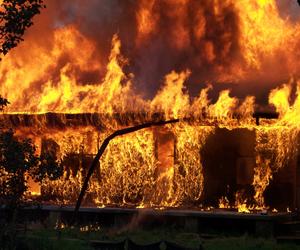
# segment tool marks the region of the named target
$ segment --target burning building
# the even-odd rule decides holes
[[[274,0],[240,1],[195,1],[191,0],[141,1],[93,1],[88,5],[79,0],[75,1],[49,1],[47,10],[38,18],[22,44],[0,63],[1,92],[11,103],[2,118],[7,127],[12,127],[18,136],[32,138],[40,152],[54,151],[64,167],[64,175],[57,181],[45,180],[40,187],[40,195],[45,202],[64,204],[73,204],[76,200],[87,170],[104,139],[118,129],[148,122],[179,118],[179,123],[137,131],[113,140],[102,157],[89,185],[85,201],[85,205],[129,207],[182,207],[208,209],[212,207],[233,208],[246,212],[257,209],[274,209],[278,210],[295,209],[300,206],[298,144],[300,101],[298,75],[298,62],[300,30],[296,15]]]

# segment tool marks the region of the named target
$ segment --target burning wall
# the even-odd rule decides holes
[[[101,159],[91,181],[85,200],[85,205],[133,207],[186,207],[207,209],[211,207],[237,208],[241,211],[249,211],[255,209],[276,208],[277,210],[294,209],[298,206],[297,189],[300,182],[296,180],[298,165],[298,131],[285,125],[279,125],[279,120],[261,120],[257,126],[253,117],[246,126],[237,118],[229,118],[230,125],[222,123],[215,118],[200,119],[196,117],[190,117],[177,124],[142,131],[114,139]],[[15,128],[18,136],[31,137],[42,151],[54,150],[64,166],[64,175],[57,181],[44,180],[41,189],[41,198],[46,202],[62,204],[73,204],[76,200],[88,168],[101,143],[110,132],[107,125],[116,124],[120,127],[125,127],[140,123],[146,114],[128,114],[111,116],[96,114],[48,114],[35,115],[3,115],[7,125]],[[157,114],[150,119],[162,119]]]

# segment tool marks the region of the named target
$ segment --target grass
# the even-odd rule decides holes
[[[50,250],[58,249],[73,250],[88,250],[92,249],[89,245],[89,241],[95,240],[102,241],[119,242],[129,238],[137,244],[144,245],[162,241],[169,241],[196,250],[201,243],[205,250],[295,250],[300,249],[300,246],[289,244],[277,244],[275,240],[269,239],[256,238],[246,235],[239,237],[235,237],[219,236],[218,238],[210,239],[201,239],[198,233],[187,233],[182,230],[173,228],[163,228],[155,230],[145,230],[117,231],[113,231],[108,229],[102,228],[98,231],[83,231],[78,228],[66,228],[58,231],[53,229],[45,229],[42,228],[29,231],[24,235],[20,237],[20,244],[26,245],[29,250],[33,249]],[[164,248],[162,244],[162,250],[164,250]]]
[[[210,240],[206,240],[203,245],[205,250],[299,250],[300,246],[295,245],[291,244],[277,244],[275,240],[270,240],[250,237],[248,236],[242,236],[244,237],[225,238],[221,238]]]
[[[28,236],[23,238],[19,241],[18,245],[21,249],[36,250],[34,249],[47,250],[54,250],[58,249],[67,250],[91,250],[94,248],[91,248],[87,242],[81,240],[71,239],[65,239],[45,238],[37,238]]]

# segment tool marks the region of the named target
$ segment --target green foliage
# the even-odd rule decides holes
[[[27,190],[27,180],[28,176],[37,181],[42,182],[46,178],[55,179],[61,176],[62,172],[62,168],[54,155],[45,153],[40,156],[36,156],[36,148],[30,139],[26,139],[20,140],[14,136],[14,132],[11,130],[0,132],[0,197],[5,203],[12,204],[10,203],[16,204],[20,201]]]
[[[1,188],[0,195],[6,199],[12,201],[20,199],[26,190],[26,186],[25,175],[33,166],[37,164],[38,158],[34,155],[35,149],[34,145],[28,139],[21,141],[19,141],[15,138],[12,130],[0,133],[0,165],[2,177]]]
[[[48,152],[49,153],[44,153],[40,156],[39,160],[39,164],[35,167],[31,173],[32,173],[32,177],[35,181],[42,182],[43,179],[48,178],[51,180],[55,180],[59,178],[62,174],[63,172],[63,168],[58,162],[55,155]]]
[[[35,15],[39,14],[41,9],[45,7],[42,0],[3,0],[0,11],[0,37],[1,41],[0,48],[0,54],[6,55],[10,50],[18,45],[23,40],[23,36],[27,28],[29,28],[33,23],[32,19]]]

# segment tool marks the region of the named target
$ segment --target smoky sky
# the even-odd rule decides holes
[[[190,0],[186,8],[186,17],[181,25],[187,35],[187,46],[177,47],[176,43],[184,38],[176,33],[176,8],[172,9],[171,0],[156,1],[154,5],[154,11],[160,15],[156,31],[141,43],[137,43],[137,25],[136,14],[142,1],[134,0],[46,0],[47,8],[35,19],[34,24],[26,34],[25,39],[45,46],[53,41],[53,33],[55,29],[70,25],[74,26],[87,38],[93,41],[100,52],[95,52],[95,58],[105,65],[108,61],[111,45],[111,40],[114,34],[118,34],[122,43],[122,54],[129,60],[129,64],[125,68],[125,73],[134,73],[134,88],[146,98],[152,98],[162,84],[165,75],[173,70],[178,71],[189,69],[193,72],[187,83],[187,89],[193,97],[208,83],[213,83],[216,95],[220,89],[230,88],[234,95],[241,97],[248,95],[255,95],[259,101],[265,102],[269,89],[283,82],[287,81],[290,76],[285,68],[278,62],[267,64],[263,72],[256,72],[245,79],[227,78],[223,75],[235,75],[236,66],[244,67],[245,62],[241,53],[239,17],[234,6],[226,3],[228,1],[217,1],[222,10],[222,18],[213,12],[215,1],[201,0],[197,1]],[[293,22],[300,22],[300,9],[296,0],[276,1],[280,10],[280,16]],[[93,82],[99,82],[105,74],[105,68],[99,71],[93,71],[77,72],[76,76],[81,84],[85,84]],[[194,30],[197,13],[200,9],[206,24],[204,33],[200,40],[196,36]],[[62,57],[59,67],[68,61],[68,56]],[[214,56],[210,55],[209,50],[212,45],[214,49]],[[277,65],[280,70],[273,70]],[[58,69],[50,69],[58,73]],[[262,91],[257,91],[258,87]]]
[[[300,7],[297,1],[298,0],[286,0],[284,1],[280,0],[276,0],[276,2],[279,8],[281,16],[284,18],[288,18],[295,22],[299,21],[300,19]]]

